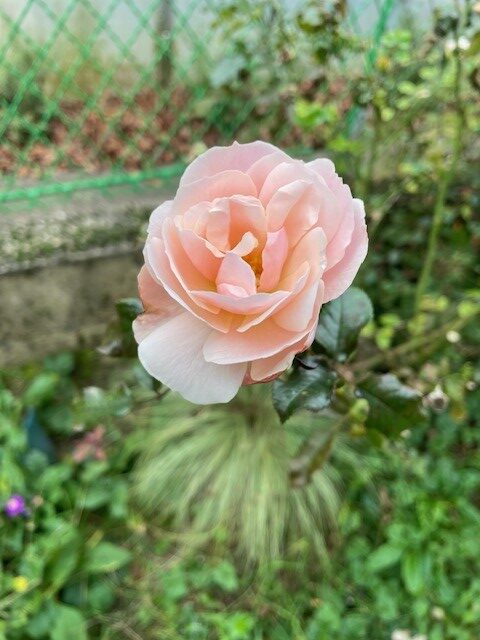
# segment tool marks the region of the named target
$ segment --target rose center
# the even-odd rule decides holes
[[[262,273],[262,255],[260,250],[256,249],[249,254],[242,258],[249,264],[253,271],[255,275],[257,282],[257,286],[259,280]]]

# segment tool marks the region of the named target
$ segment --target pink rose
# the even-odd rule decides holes
[[[174,199],[159,206],[151,215],[144,252],[145,264],[139,275],[139,291],[146,311],[134,321],[134,329],[140,361],[150,374],[192,402],[201,403],[226,402],[233,398],[242,384],[265,381],[274,378],[290,366],[296,354],[308,348],[313,341],[321,304],[339,296],[349,287],[366,255],[368,242],[363,203],[352,197],[350,190],[336,174],[333,163],[326,158],[307,163],[293,159],[273,145],[257,141],[252,143],[212,148],[196,159],[185,171]]]

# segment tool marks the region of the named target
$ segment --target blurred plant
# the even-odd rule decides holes
[[[343,57],[352,44],[352,38],[344,30],[343,21],[346,11],[346,1],[336,0],[327,3],[303,2],[291,6],[277,1],[273,2],[245,0],[239,3],[228,0],[221,0],[212,23],[213,40],[223,53],[222,58],[210,74],[211,96],[200,108],[205,111],[215,105],[214,112],[220,114],[226,134],[232,135],[238,125],[244,122],[250,139],[255,136],[265,137],[264,130],[274,139],[286,138],[289,145],[296,143],[290,132],[290,106],[298,94],[307,94],[324,86],[324,77],[322,72],[311,73],[317,64],[323,64],[337,57]],[[311,128],[313,119],[317,122],[322,118],[317,112],[306,118],[300,105],[297,109]],[[325,107],[325,117],[327,121],[335,117],[335,106]],[[261,131],[256,123],[256,118],[261,118]],[[244,118],[251,111],[255,118]],[[303,84],[298,82],[299,77],[303,79]]]
[[[137,491],[139,499],[149,514],[161,514],[158,520],[176,531],[191,532],[190,541],[211,542],[220,531],[226,531],[228,540],[247,561],[263,563],[281,556],[295,538],[306,538],[314,552],[324,560],[327,556],[324,536],[332,526],[338,498],[334,488],[335,473],[347,459],[353,468],[357,459],[351,447],[362,443],[379,446],[399,438],[404,430],[414,428],[426,421],[419,391],[407,385],[394,373],[400,360],[402,367],[413,366],[444,345],[445,336],[457,335],[478,316],[479,308],[474,304],[466,302],[454,317],[442,302],[430,301],[431,316],[425,311],[423,318],[427,333],[407,324],[393,314],[380,316],[380,327],[375,327],[371,302],[364,292],[352,286],[346,293],[322,308],[314,343],[309,351],[296,357],[292,370],[273,382],[273,408],[269,396],[269,384],[246,387],[229,405],[198,410],[171,397],[147,413],[148,419],[161,425],[142,444],[143,453],[137,468]],[[380,350],[355,361],[359,337],[362,331],[374,339]],[[119,337],[113,343],[127,344],[131,331],[130,322],[118,324]],[[117,307],[120,315],[138,307],[131,302]],[[161,391],[152,400],[161,399],[166,393]],[[115,349],[110,355],[120,355]]]
[[[23,496],[15,494],[10,496],[6,502],[4,508],[5,513],[8,518],[15,518],[19,516],[26,515],[27,512],[25,500]]]
[[[71,371],[72,357],[66,354],[48,360],[45,368],[33,378],[20,399],[16,399],[9,390],[0,383],[0,500],[3,504],[4,518],[0,516],[2,576],[0,582],[0,636],[13,640],[29,638],[58,640],[68,637],[87,640],[87,619],[110,610],[116,597],[116,584],[110,579],[115,573],[119,577],[131,558],[130,550],[109,540],[95,521],[99,512],[112,523],[112,530],[128,517],[127,502],[127,484],[122,475],[132,451],[127,439],[123,439],[122,450],[108,457],[77,455],[81,444],[76,440],[79,429],[87,429],[92,416],[91,393],[76,401],[68,377]],[[113,403],[103,403],[104,419],[111,425]],[[97,442],[98,427],[84,436],[85,440]],[[109,430],[108,441],[116,439],[115,431]],[[61,445],[56,441],[60,432],[64,440]],[[98,396],[95,401],[98,416]],[[76,420],[84,420],[82,427]]]
[[[165,400],[149,419],[162,427],[151,431],[137,466],[136,481],[139,501],[155,519],[185,536],[188,544],[211,542],[219,539],[228,542],[243,561],[263,564],[282,555],[305,540],[324,562],[327,558],[325,537],[334,527],[338,503],[337,486],[340,472],[327,463],[306,486],[291,489],[295,471],[293,456],[304,438],[315,433],[327,436],[333,419],[314,420],[305,415],[289,421],[287,428],[282,428],[271,403],[268,386],[245,388],[228,406],[216,406],[195,411],[187,402],[174,398]],[[335,459],[351,466],[362,464],[342,439],[335,448]]]

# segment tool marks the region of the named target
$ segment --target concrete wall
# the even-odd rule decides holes
[[[136,279],[140,266],[141,255],[139,251],[93,259],[86,259],[76,263],[58,265],[0,277],[0,298],[2,305],[0,328],[0,367],[25,363],[64,349],[72,349],[81,344],[95,346],[101,345],[107,325],[115,316],[115,302],[122,297],[137,297]]]

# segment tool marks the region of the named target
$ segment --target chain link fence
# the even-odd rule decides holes
[[[299,127],[291,113],[294,100],[312,90],[310,52],[317,45],[302,22],[320,3],[302,1],[157,0],[1,0],[0,13],[0,206],[19,200],[35,202],[43,196],[126,184],[137,185],[149,179],[178,176],[185,162],[209,145],[262,137],[302,153],[320,144],[314,134]],[[323,3],[331,22],[320,35],[327,40],[325,46],[333,50],[349,32],[361,37],[364,46],[349,64],[373,65],[379,41],[392,22],[406,19],[408,3],[392,0],[335,1]],[[355,119],[355,109],[349,107],[345,119],[350,127]],[[346,64],[327,59],[325,65]],[[341,39],[333,42],[333,32]]]

